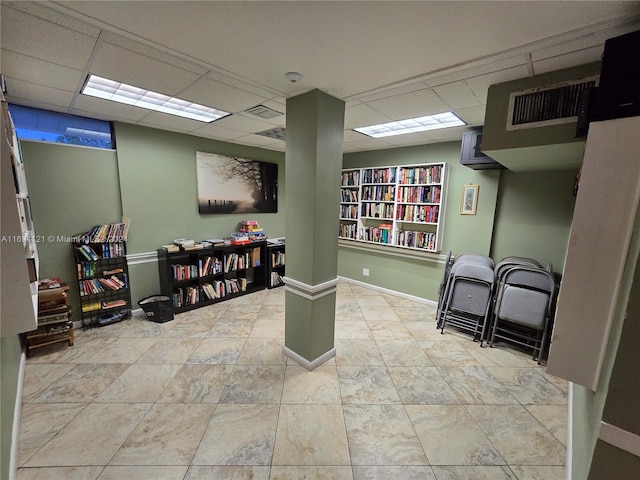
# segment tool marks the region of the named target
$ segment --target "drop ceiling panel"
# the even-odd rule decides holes
[[[442,100],[455,109],[462,108],[472,107],[480,105],[480,102],[473,92],[468,86],[464,80],[439,86],[433,88],[434,91]]]
[[[439,113],[449,110],[449,106],[444,102],[430,89],[424,89],[418,91],[377,100],[368,103],[369,106],[393,120],[398,120],[422,116]]]
[[[179,97],[183,99],[192,101],[207,106],[223,110],[232,113],[239,112],[268,100],[267,98],[258,96],[230,85],[217,82],[204,78],[202,78],[193,84],[180,93]]]
[[[200,77],[196,74],[126,49],[107,43],[101,43],[93,62],[89,67],[90,73],[141,88],[172,96],[174,96]]]
[[[100,32],[100,28],[89,24],[83,21],[59,12],[48,7],[45,2],[14,1],[10,2],[2,1],[3,14],[7,5],[8,5],[29,14],[57,24],[95,38],[99,36]]]
[[[107,100],[85,96],[86,95],[78,95],[74,104],[74,109],[89,111],[100,112],[105,116],[113,116],[131,122],[135,123],[142,119],[150,113],[149,111],[141,108],[114,102]]]
[[[61,107],[65,107],[71,103],[73,97],[73,93],[62,90],[17,80],[18,79],[7,78],[7,85],[11,86],[10,91],[8,86],[6,98],[9,102],[24,105],[23,99],[29,100],[30,102],[53,105]]]
[[[83,72],[32,57],[14,53],[10,51],[2,51],[2,73],[6,76],[21,80],[29,81],[35,79],[40,79],[40,83],[55,88],[64,90],[74,85],[79,85],[83,78]]]
[[[503,58],[496,60],[485,60],[473,66],[461,67],[454,69],[444,74],[437,74],[432,76],[428,76],[425,81],[429,86],[433,87],[483,75],[497,71],[507,70],[521,65],[525,65],[526,59],[524,55],[518,54],[507,58]]]
[[[347,143],[349,145],[353,148],[360,150],[373,150],[378,149],[391,148],[391,145],[378,139],[372,138],[368,138],[363,135],[363,139],[358,141],[351,141]]]
[[[246,135],[246,132],[240,131],[239,130],[225,127],[218,124],[219,121],[218,121],[205,125],[198,129],[191,132],[193,134],[215,139],[224,140],[233,140],[242,136]]]
[[[466,126],[459,127],[454,127],[426,132],[425,135],[431,139],[438,142],[449,141],[460,141],[462,137],[464,131],[469,128]]]
[[[491,73],[467,79],[467,84],[481,103],[486,105],[488,87],[495,84],[503,83],[509,81],[528,77],[529,75],[526,65],[523,65],[512,68]]]
[[[254,133],[273,128],[273,125],[265,121],[249,118],[243,114],[234,114],[223,118],[214,122],[221,126],[249,133]]]
[[[425,83],[427,82],[421,80],[417,82],[411,82],[405,85],[400,86],[392,88],[387,88],[372,94],[366,94],[358,97],[363,101],[367,102],[403,94],[417,91],[422,90],[430,86]]]
[[[173,131],[188,132],[196,130],[206,123],[186,118],[177,117],[161,112],[149,112],[138,124],[156,127],[154,128],[168,129]]]
[[[423,143],[428,143],[430,140],[426,133],[411,133],[390,137],[386,137],[379,139],[387,143],[394,146],[402,146],[415,145]]]
[[[547,58],[533,62],[534,72],[537,75],[562,69],[594,62],[601,60],[602,48],[599,46],[583,50],[579,52]]]
[[[255,134],[251,134],[236,138],[235,141],[246,145],[262,146],[273,145],[281,143],[285,143],[280,140]]]
[[[468,124],[473,126],[480,125],[484,124],[484,120],[486,107],[484,104],[480,106],[460,109],[456,109],[455,112],[458,116]]]
[[[2,46],[3,50],[8,50],[77,69],[83,69],[90,56],[96,40],[95,38],[38,18],[23,12],[3,6],[1,20]]]
[[[105,30],[101,38],[104,42],[127,49],[157,60],[191,72],[200,75],[204,75],[208,72],[208,68],[189,61],[177,56],[154,47]]]
[[[366,104],[361,104],[345,109],[345,123],[344,127],[347,129],[351,129],[357,127],[367,126],[380,123],[384,123],[390,121],[391,117],[386,117]]]

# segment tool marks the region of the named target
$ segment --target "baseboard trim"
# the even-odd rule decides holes
[[[336,351],[335,347],[330,350],[312,361],[306,359],[285,346],[283,349],[283,354],[289,358],[290,358],[308,370],[311,371],[324,363],[336,355]]]
[[[26,354],[24,349],[21,354],[18,375],[18,380],[16,396],[14,408],[14,414],[11,437],[11,442],[9,466],[9,480],[15,480],[17,476],[19,436],[21,419],[21,411],[24,379],[26,366]]]
[[[407,299],[415,302],[420,303],[434,307],[437,307],[437,301],[435,301],[396,291],[349,278],[347,277],[338,276],[338,279],[344,282],[360,286],[392,295]]]
[[[635,456],[640,458],[640,436],[632,432],[627,431],[619,427],[615,426],[601,420],[599,439],[609,444]]]

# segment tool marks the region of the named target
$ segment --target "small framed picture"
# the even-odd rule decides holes
[[[460,210],[461,215],[476,215],[477,207],[479,185],[464,185],[462,191],[461,212]]]

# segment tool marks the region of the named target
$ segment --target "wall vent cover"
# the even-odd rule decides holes
[[[575,122],[580,110],[580,100],[583,91],[595,86],[599,77],[594,76],[578,80],[564,82],[552,85],[513,92],[510,95],[506,129],[508,131]]]
[[[272,109],[263,105],[257,105],[244,111],[246,112],[259,117],[267,119],[277,117],[283,115],[283,113]]]

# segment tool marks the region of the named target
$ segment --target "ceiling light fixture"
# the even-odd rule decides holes
[[[371,137],[377,138],[425,131],[459,126],[468,125],[452,112],[446,112],[438,114],[409,119],[390,122],[382,124],[354,128],[353,130]]]
[[[302,75],[297,72],[291,71],[286,73],[285,74],[285,78],[291,82],[292,83],[296,83],[302,79]]]
[[[231,114],[230,113],[184,100],[125,84],[90,74],[81,92],[82,94],[113,101],[146,109],[209,123]]]

